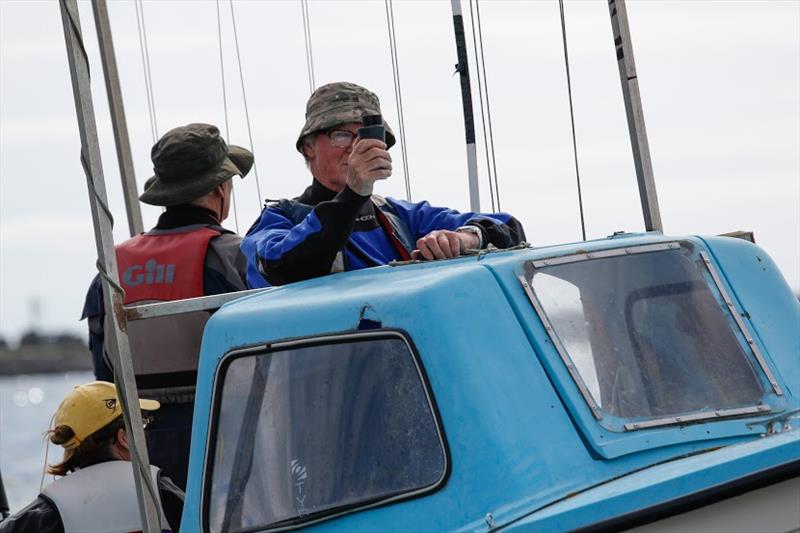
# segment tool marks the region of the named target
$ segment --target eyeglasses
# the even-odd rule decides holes
[[[358,134],[347,130],[342,130],[335,129],[331,130],[325,131],[323,133],[330,138],[331,145],[340,148],[346,148],[350,146],[358,136]]]

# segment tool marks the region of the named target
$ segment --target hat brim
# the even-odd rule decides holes
[[[160,409],[160,404],[157,400],[147,399],[140,399],[139,401],[140,409],[146,411],[154,411]]]
[[[210,192],[216,187],[236,175],[243,177],[249,173],[255,159],[251,151],[238,146],[228,145],[228,156],[217,166],[204,174],[189,182],[184,183],[177,187],[173,184],[166,184],[156,175],[148,179],[146,188],[139,200],[150,205],[167,206],[186,204],[201,197]]]
[[[233,163],[238,170],[238,175],[243,179],[250,171],[254,162],[254,156],[251,151],[239,146],[233,145],[228,145],[229,150],[228,157]]]

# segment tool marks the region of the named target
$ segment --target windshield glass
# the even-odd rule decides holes
[[[757,405],[764,394],[764,389],[751,363],[752,359],[727,309],[722,306],[717,289],[707,279],[704,266],[690,243],[683,243],[681,247],[641,253],[621,253],[614,256],[565,262],[551,266],[528,263],[526,276],[541,310],[552,327],[551,335],[585,391],[602,411],[618,417],[647,419]]]
[[[216,418],[216,435],[208,511],[209,526],[212,531],[229,531],[289,524],[432,487],[444,478],[446,461],[442,440],[416,361],[405,340],[398,336],[377,338],[374,334],[321,344],[303,346],[235,358],[225,369]]]

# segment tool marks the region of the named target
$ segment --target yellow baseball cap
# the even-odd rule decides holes
[[[54,426],[69,426],[76,435],[62,446],[67,449],[71,449],[80,445],[82,441],[120,416],[122,412],[115,385],[109,382],[97,381],[76,386],[66,396],[59,406],[54,417]],[[157,410],[160,406],[159,402],[154,400],[140,399],[139,403],[142,410]]]

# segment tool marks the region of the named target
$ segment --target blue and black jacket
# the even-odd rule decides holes
[[[252,288],[280,285],[321,276],[332,272],[354,270],[386,264],[393,260],[409,259],[418,239],[435,230],[454,230],[465,225],[474,225],[482,231],[484,246],[490,243],[501,249],[516,245],[525,240],[523,227],[515,218],[507,214],[460,213],[451,209],[431,206],[428,202],[412,203],[391,198],[361,196],[347,187],[337,194],[315,180],[301,196],[292,200],[269,202],[242,242],[242,250],[247,258],[247,283]]]

